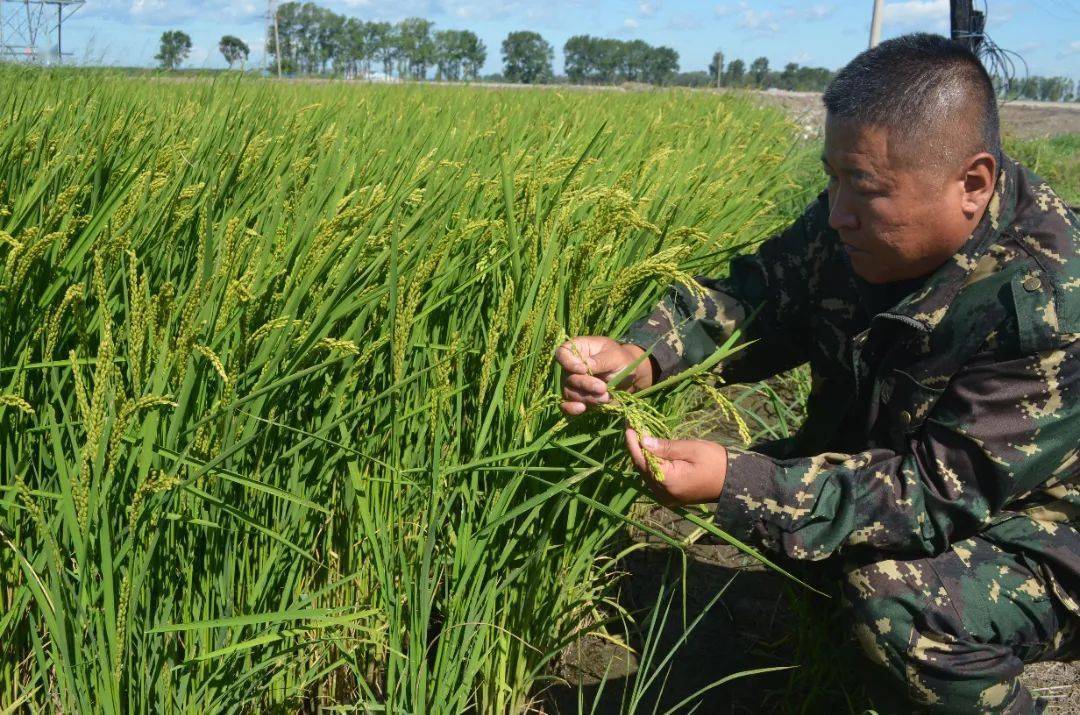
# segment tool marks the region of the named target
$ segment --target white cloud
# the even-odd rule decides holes
[[[649,1],[638,2],[638,13],[644,17],[652,17],[656,12],[658,3]]]
[[[826,20],[835,14],[837,7],[831,4],[818,3],[806,6],[790,7],[784,9],[783,14],[784,18],[791,21],[800,22],[812,22]]]
[[[120,23],[136,23],[142,26],[163,26],[201,20],[217,23],[245,22],[265,17],[266,5],[255,0],[233,0],[229,2],[218,0],[195,0],[179,3],[168,0],[96,0],[85,7],[74,17],[78,20],[89,19],[109,20]]]
[[[769,9],[762,10],[756,9],[748,2],[738,2],[737,8],[727,5],[714,6],[714,13],[721,18],[736,14],[739,18],[739,26],[758,35],[776,35],[793,23],[822,21],[832,16],[836,11],[836,5],[821,3],[788,7],[778,11]]]
[[[784,13],[789,17],[798,20],[817,21],[824,20],[832,16],[836,10],[836,6],[827,4],[813,4],[808,7],[796,9],[797,8],[790,8]]]
[[[926,29],[943,30],[947,28],[949,19],[949,0],[905,0],[900,2],[891,2],[884,4],[883,25],[889,31],[896,29]]]
[[[632,31],[638,29],[639,25],[638,21],[633,18],[629,17],[624,19],[623,26],[624,30]]]
[[[781,26],[777,19],[776,13],[770,10],[760,11],[752,9],[744,9],[742,12],[740,26],[744,28],[757,32],[775,34],[780,32]]]
[[[686,13],[679,13],[670,18],[665,27],[670,30],[681,31],[686,31],[698,29],[702,26],[702,20],[698,17],[692,14]]]
[[[133,0],[128,11],[129,15],[133,18],[148,24],[161,24],[192,19],[199,15],[200,9],[195,3],[182,4],[165,2],[165,0]]]

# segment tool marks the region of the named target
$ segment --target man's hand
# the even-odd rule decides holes
[[[645,435],[643,439],[644,446],[659,462],[663,477],[662,482],[653,474],[642,450],[638,433],[628,428],[626,432],[626,443],[633,463],[658,501],[667,506],[677,506],[712,502],[717,500],[722,492],[726,477],[728,457],[726,449],[719,444],[702,440],[661,440]]]
[[[574,338],[560,346],[556,353],[556,359],[564,370],[561,411],[570,416],[580,415],[592,406],[609,402],[611,398],[606,382],[639,359],[646,352],[638,346],[620,343],[610,338],[599,336],[584,336]],[[631,391],[642,390],[654,383],[653,362],[647,357],[639,363],[633,372],[618,387]]]

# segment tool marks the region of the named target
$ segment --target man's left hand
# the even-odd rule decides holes
[[[666,506],[674,506],[713,502],[719,498],[725,482],[728,458],[726,449],[719,444],[702,440],[663,440],[644,435],[644,447],[659,461],[664,480],[658,480],[651,470],[639,443],[638,433],[628,428],[626,432],[626,444],[634,465],[658,500]]]

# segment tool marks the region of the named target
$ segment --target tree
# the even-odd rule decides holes
[[[175,30],[164,32],[161,37],[161,43],[159,53],[154,57],[161,63],[162,69],[173,70],[189,57],[192,46],[192,42],[189,36],[182,31]]]
[[[529,84],[546,82],[553,74],[552,67],[553,51],[550,45],[538,33],[529,31],[511,32],[503,42],[501,47],[504,66],[504,73],[508,81]]]
[[[347,52],[348,42],[345,30],[346,24],[346,18],[330,11],[318,7],[318,15],[317,28],[315,34],[318,49],[319,65],[316,70],[321,73],[326,71],[329,64],[337,72],[343,71]]]
[[[650,45],[642,40],[634,40],[621,44],[619,55],[620,63],[619,69],[622,79],[629,81],[647,81],[645,77],[653,49]]]
[[[342,63],[348,75],[353,76],[360,74],[362,66],[365,73],[369,71],[369,65],[371,50],[368,44],[369,38],[368,34],[367,23],[356,18],[347,18],[342,29],[342,50],[343,54]]]
[[[723,76],[724,64],[724,54],[720,51],[715,52],[708,68],[708,71],[710,75],[715,81],[717,87],[721,86],[721,81]]]
[[[778,83],[780,88],[790,90],[796,89],[796,77],[800,66],[795,62],[790,62],[785,65],[784,69],[780,75]]]
[[[408,73],[413,79],[420,80],[426,78],[428,67],[436,61],[436,45],[431,35],[432,22],[421,18],[412,17],[401,21],[397,27],[397,34],[399,54],[399,62],[403,64],[398,74]]]
[[[248,45],[241,39],[232,35],[225,35],[220,39],[219,46],[219,50],[224,57],[231,69],[236,62],[241,61],[245,61],[248,59],[250,52]]]
[[[282,70],[289,73],[297,72],[299,68],[299,54],[298,37],[300,4],[295,2],[289,2],[278,6],[276,16],[276,31],[272,28],[268,30],[267,45],[267,52],[274,57],[275,64],[280,64]]]
[[[434,38],[437,73],[436,78],[442,80],[457,81],[463,78],[474,79],[486,58],[486,49],[478,37],[470,31],[449,30],[435,33]]]
[[[621,41],[604,38],[596,38],[594,42],[594,55],[593,60],[595,72],[595,81],[602,84],[609,84],[615,82],[619,76],[622,54],[622,45]]]
[[[577,84],[584,83],[592,73],[593,55],[592,45],[593,39],[587,35],[577,35],[568,39],[563,48],[565,73],[570,81]]]
[[[464,58],[464,44],[463,31],[453,30],[437,31],[434,36],[435,50],[436,80],[458,81],[461,77]]]
[[[460,48],[463,74],[465,79],[476,80],[480,69],[486,61],[487,57],[486,46],[475,33],[466,30],[461,32],[460,39],[461,44]]]
[[[767,82],[769,73],[769,62],[767,58],[762,56],[757,58],[751,62],[749,70],[752,80],[755,86],[760,88],[765,86]]]
[[[397,53],[396,34],[392,25],[387,22],[371,22],[368,26],[369,40],[371,44],[373,55],[383,66],[383,72],[388,78],[391,74]]]
[[[563,48],[565,70],[569,79],[577,83],[610,83],[618,81],[639,81],[661,84],[669,80],[678,68],[678,54],[669,47],[653,47],[640,40],[625,42],[617,40],[579,35],[568,39]]]
[[[661,46],[652,49],[648,56],[644,73],[644,80],[650,83],[660,85],[668,84],[679,70],[679,54],[673,49],[665,46]]]
[[[745,63],[740,59],[735,59],[730,63],[726,72],[726,85],[734,87],[742,86],[745,75]]]

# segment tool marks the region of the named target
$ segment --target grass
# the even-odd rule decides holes
[[[733,251],[776,230],[792,194],[793,134],[782,116],[734,97],[674,92],[630,95],[342,85],[289,85],[225,78],[177,83],[80,72],[29,72],[8,68],[0,77],[0,391],[0,709],[112,712],[239,712],[335,707],[374,712],[522,712],[534,702],[550,662],[572,638],[601,626],[617,565],[609,547],[643,495],[622,453],[620,415],[600,415],[567,426],[555,407],[554,348],[561,334],[618,334],[654,302],[673,271],[714,272]],[[651,404],[675,424],[692,403],[685,384],[650,396]]]
[[[1004,143],[1005,151],[1047,181],[1054,190],[1072,207],[1080,206],[1080,133],[1071,133],[1045,138],[1023,140],[1006,137]]]

